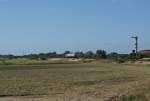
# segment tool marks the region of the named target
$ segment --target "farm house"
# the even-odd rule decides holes
[[[150,50],[142,50],[138,52],[139,54],[146,55],[150,55]]]
[[[75,58],[75,54],[71,53],[68,53],[67,55],[66,53],[64,57],[67,58]]]
[[[150,50],[142,50],[138,52],[141,56],[142,55],[143,58],[140,60],[145,61],[150,61]]]

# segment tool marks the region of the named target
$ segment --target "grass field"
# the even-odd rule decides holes
[[[102,61],[104,62],[95,62],[87,64],[88,63],[76,64],[60,64],[38,65],[0,65],[0,101],[150,101],[150,66],[134,65],[130,65],[116,64]]]
[[[42,65],[49,64],[72,64],[85,63],[95,61],[95,59],[82,59],[68,58],[50,58],[45,60],[37,59],[22,58],[17,58],[15,59],[0,59],[0,65],[40,65],[44,64]]]

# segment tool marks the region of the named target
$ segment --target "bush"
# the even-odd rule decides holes
[[[122,58],[118,58],[117,62],[118,60],[118,63],[125,63],[126,60]]]

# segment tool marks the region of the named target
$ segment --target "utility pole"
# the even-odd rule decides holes
[[[136,39],[135,40],[135,51],[137,55],[138,53],[138,36],[134,36],[130,38]]]

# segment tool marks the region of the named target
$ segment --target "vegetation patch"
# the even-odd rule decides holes
[[[36,65],[0,65],[0,97],[6,97],[25,96],[36,96],[46,95],[50,97],[55,97],[56,99],[59,95],[63,96],[65,100],[62,99],[61,101],[66,101],[66,99],[69,101],[70,98],[79,98],[86,97],[84,98],[92,97],[96,99],[103,98],[101,99],[106,98],[108,99],[117,96],[112,94],[114,94],[120,92],[120,94],[124,92],[121,90],[121,88],[129,90],[128,87],[126,89],[125,85],[130,85],[130,83],[138,81],[145,82],[145,78],[149,78],[150,74],[150,68],[147,67],[149,66],[143,66],[142,68],[139,66],[135,66],[119,64],[114,64],[110,62],[106,61],[98,61],[96,62],[91,63],[73,64],[58,64]],[[144,89],[125,95],[127,96],[122,96],[118,99],[115,101],[133,101],[131,100],[136,101],[138,99],[143,99],[140,101],[147,101],[147,93],[149,93],[149,89],[147,88],[148,89]],[[91,93],[86,93],[86,92],[90,92]],[[147,85],[149,84],[148,82]]]

